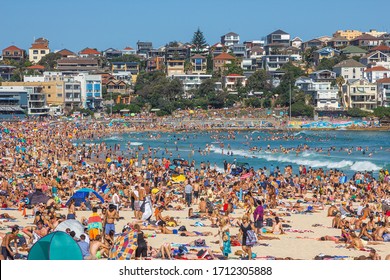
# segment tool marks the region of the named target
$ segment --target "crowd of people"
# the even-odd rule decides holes
[[[1,129],[0,153],[2,158],[0,168],[0,191],[3,225],[10,225],[2,230],[2,259],[12,259],[23,256],[41,238],[53,231],[65,220],[78,220],[85,228],[85,232],[79,236],[69,227],[66,231],[80,246],[84,259],[94,259],[107,258],[118,235],[130,231],[137,232],[137,248],[133,257],[137,259],[159,258],[214,259],[227,259],[233,257],[232,246],[242,246],[233,255],[246,260],[258,258],[253,248],[264,240],[277,240],[289,232],[288,217],[295,214],[328,212],[330,226],[340,230],[340,235],[315,237],[320,241],[332,241],[349,249],[369,249],[368,259],[390,258],[389,254],[380,257],[373,247],[390,241],[390,178],[387,170],[381,170],[377,179],[369,172],[357,173],[348,181],[343,182],[344,173],[333,169],[327,170],[302,167],[294,171],[290,165],[282,169],[244,169],[232,176],[231,167],[219,171],[208,165],[185,164],[173,163],[169,157],[154,157],[154,151],[141,146],[129,156],[125,156],[118,145],[111,147],[103,143],[93,146],[73,144],[75,139],[93,139],[146,127],[133,127],[86,121],[65,122],[23,122],[3,123]],[[176,217],[165,215],[164,211],[184,211],[188,211],[187,217],[199,227],[199,231],[189,230]],[[71,198],[75,192],[83,188],[92,189],[101,195],[103,202],[91,195],[80,201]],[[27,226],[11,225],[15,218],[8,213],[17,208],[31,224]],[[164,242],[154,247],[147,240],[157,235],[169,235],[172,242]],[[216,238],[213,242],[218,245],[219,251],[211,250],[205,243],[204,236]],[[175,236],[194,238],[186,245],[175,246]],[[125,227],[116,228],[120,220],[125,220]],[[132,212],[132,219],[124,218],[126,212]],[[210,226],[210,230],[200,230],[206,223]],[[38,203],[35,198],[46,198]],[[181,175],[184,179],[174,180]]]

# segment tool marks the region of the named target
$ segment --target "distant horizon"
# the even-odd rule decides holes
[[[177,0],[168,0],[164,1],[150,0],[146,3],[132,3],[125,0],[115,0],[108,6],[105,1],[99,0],[92,1],[88,0],[82,1],[69,0],[63,4],[53,6],[53,1],[45,0],[30,1],[20,0],[21,9],[14,13],[3,13],[2,18],[4,28],[0,34],[0,50],[12,45],[28,50],[33,40],[42,37],[49,39],[49,47],[52,52],[67,49],[76,53],[87,47],[95,48],[102,52],[110,47],[121,50],[128,46],[136,49],[136,41],[148,41],[153,43],[153,48],[158,48],[174,41],[185,43],[190,42],[194,33],[199,27],[209,45],[220,42],[220,37],[229,32],[234,32],[240,35],[240,42],[255,40],[260,40],[276,30],[280,29],[290,34],[292,39],[297,36],[306,41],[323,36],[330,36],[338,30],[352,29],[367,32],[371,29],[386,32],[390,32],[387,10],[378,8],[376,13],[369,13],[362,15],[361,10],[365,2],[348,0],[344,1],[329,0],[325,3],[317,3],[307,0],[300,1],[296,4],[286,0],[278,0],[278,9],[271,3],[261,3],[255,0],[246,0],[239,2],[243,9],[233,8],[238,2],[231,0],[216,0],[212,1],[198,0],[195,8],[188,3]],[[383,0],[373,0],[369,4],[376,7],[388,6],[388,2]],[[15,10],[15,3],[7,2],[2,5],[3,11]],[[33,6],[38,4],[40,9]],[[16,15],[20,20],[15,20]],[[307,12],[309,6],[311,11]]]

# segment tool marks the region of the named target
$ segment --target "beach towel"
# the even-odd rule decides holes
[[[137,232],[131,231],[123,234],[116,239],[110,251],[108,260],[130,260],[132,256],[135,252],[137,248]]]

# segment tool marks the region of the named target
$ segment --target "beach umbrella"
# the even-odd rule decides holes
[[[92,193],[103,203],[104,203],[104,199],[95,191],[93,189],[87,188],[83,188],[81,189],[76,191],[73,195],[66,203],[67,206],[70,202],[72,198],[73,199],[75,200],[75,204],[76,206],[80,206],[81,204],[81,202],[85,202],[87,197]]]
[[[33,193],[28,195],[28,198],[30,202],[30,205],[35,205],[40,203],[47,204],[47,202],[50,198],[42,192],[43,191],[39,189],[35,192]]]
[[[57,231],[49,234],[43,237],[36,242],[32,247],[29,252],[28,256],[28,260],[82,260],[83,258],[81,250],[79,246],[74,239],[67,234],[61,231]]]
[[[128,231],[130,232],[124,233],[117,238],[114,243],[112,248],[111,249],[109,255],[109,260],[130,260],[133,254],[137,248],[137,232],[133,231]]]
[[[75,232],[75,237],[80,238],[81,233],[82,234],[89,235],[84,233],[84,226],[77,220],[73,219],[69,219],[62,222],[56,227],[54,231],[66,232],[66,228],[67,230],[69,228],[70,230]]]
[[[130,116],[134,117],[135,115],[135,113],[131,113]]]

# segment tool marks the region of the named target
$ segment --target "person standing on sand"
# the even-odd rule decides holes
[[[186,182],[186,185],[184,189],[185,196],[185,200],[188,207],[190,207],[192,203],[192,196],[193,188],[190,183],[188,179]]]
[[[119,215],[114,205],[110,204],[103,221],[105,225],[105,235],[109,235],[110,230],[113,230],[115,233],[115,226],[114,221],[116,220],[114,219],[119,220]]]
[[[253,230],[253,226],[248,217],[246,216],[244,216],[240,225],[240,231],[242,235],[242,248],[244,252],[248,255],[248,260],[251,260],[252,258],[252,245],[248,244],[247,243],[248,232],[249,230]]]
[[[260,200],[257,200],[257,203],[258,205],[255,210],[253,214],[254,220],[254,225],[256,229],[256,232],[259,236],[261,233],[261,228],[263,227],[264,209]]]
[[[1,246],[1,253],[5,261],[6,260],[9,258],[9,259],[14,260],[15,255],[18,253],[18,249],[17,240],[18,236],[19,228],[18,226],[14,226],[11,233],[5,234],[7,235],[3,238]],[[12,241],[14,242],[15,250],[15,252],[13,252],[10,246],[10,245]]]

